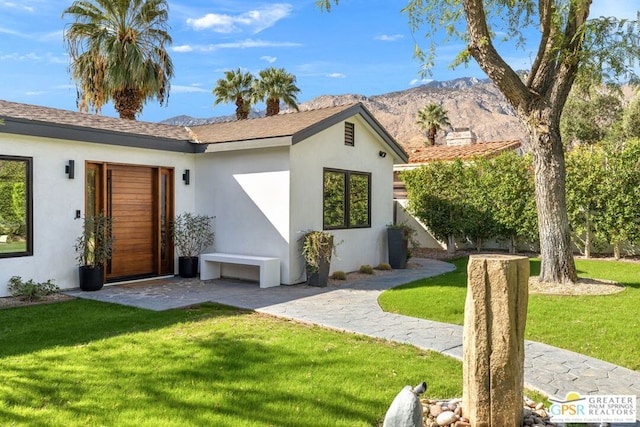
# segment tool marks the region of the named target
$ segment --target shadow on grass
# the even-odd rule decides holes
[[[88,301],[72,301],[46,307],[38,306],[20,310],[34,317],[35,329],[42,328],[42,339],[51,334],[47,341],[23,344],[20,349],[7,350],[0,341],[0,356],[7,359],[0,386],[0,420],[21,425],[113,425],[164,426],[204,425],[227,426],[370,426],[376,424],[397,391],[407,383],[430,379],[430,391],[455,389],[444,394],[450,397],[459,392],[460,363],[406,347],[394,348],[347,334],[336,339],[335,332],[278,320],[256,314],[209,305],[194,309],[160,313]],[[16,358],[5,356],[51,348],[51,350]],[[12,320],[15,333],[16,314],[0,313],[3,320]],[[149,336],[130,332],[149,332]],[[34,333],[33,328],[20,333]]]
[[[119,305],[88,300],[78,299],[57,303],[13,308],[0,310],[0,357],[29,353],[53,347],[76,345],[124,334],[152,330],[182,322],[196,321],[206,316],[220,316],[232,313],[242,313],[242,310],[215,304],[206,304],[187,309],[158,312]]]

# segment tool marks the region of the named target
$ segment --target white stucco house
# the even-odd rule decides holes
[[[0,242],[0,296],[8,296],[8,281],[12,275],[41,282],[52,278],[61,289],[78,287],[78,272],[74,248],[75,238],[80,235],[84,213],[103,208],[114,218],[115,247],[106,285],[134,279],[175,275],[178,261],[168,234],[170,221],[179,213],[190,212],[215,216],[215,243],[208,251],[279,258],[281,284],[294,284],[305,280],[298,242],[302,230],[329,230],[339,244],[330,269],[352,271],[364,264],[375,265],[387,259],[385,226],[393,221],[393,166],[408,162],[408,155],[361,103],[241,121],[195,126],[190,128],[124,120],[4,101],[0,105],[0,190],[0,204],[18,196],[26,210],[20,216],[21,237],[16,244]],[[335,212],[327,212],[323,186],[328,177],[344,181],[343,210],[336,220]],[[258,272],[251,266],[223,265],[223,276],[256,280]],[[23,177],[22,192],[2,185],[11,169],[14,176]],[[356,220],[349,216],[349,206],[355,199],[368,210]],[[0,215],[0,235],[6,232],[12,222]]]

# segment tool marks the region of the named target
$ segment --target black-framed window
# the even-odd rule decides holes
[[[323,176],[323,229],[356,228],[371,227],[371,173],[325,168]]]
[[[33,218],[32,209],[33,203],[32,180],[32,165],[33,159],[29,157],[24,157],[0,155],[0,258],[27,256],[33,255]]]

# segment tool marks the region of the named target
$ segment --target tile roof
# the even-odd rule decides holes
[[[458,158],[463,160],[475,157],[489,157],[494,156],[503,151],[510,150],[514,150],[521,147],[521,142],[517,140],[509,141],[482,142],[466,145],[459,145],[453,146],[439,145],[426,147],[415,149],[409,151],[409,164],[424,163],[434,161],[440,161],[453,160]]]
[[[291,136],[338,114],[359,105],[352,103],[334,107],[329,107],[303,111],[279,114],[274,116],[214,123],[205,125],[191,126],[190,128],[197,136],[200,143],[219,143],[268,138]]]
[[[64,110],[0,100],[0,117],[32,121],[115,132],[185,141],[193,140],[193,137],[185,127],[147,122],[134,121]]]

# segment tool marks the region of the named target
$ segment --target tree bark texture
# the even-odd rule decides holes
[[[528,77],[524,82],[499,54],[493,45],[484,7],[485,0],[463,0],[469,38],[468,52],[505,96],[529,131],[534,158],[535,186],[542,263],[540,280],[560,283],[575,282],[577,278],[570,237],[566,206],[564,154],[559,129],[560,115],[577,74],[583,42],[580,33],[589,13],[590,1],[570,2],[564,31],[554,25],[554,14],[558,13],[556,0],[539,0],[541,39],[537,54]]]
[[[267,107],[266,112],[266,116],[273,116],[279,114],[280,110],[280,99],[276,98],[268,98],[267,101],[266,105]]]
[[[530,132],[535,139],[532,143],[536,204],[537,208],[541,258],[541,266],[539,280],[544,282],[567,283],[575,283],[577,277],[570,235],[570,229],[566,205],[565,173],[566,174],[563,148],[559,132],[559,126],[542,126],[538,123],[535,128],[530,127]],[[540,132],[541,127],[549,132]],[[543,122],[552,121],[548,119]]]
[[[120,118],[130,120],[136,120],[136,114],[142,111],[142,92],[138,89],[125,89],[119,90],[114,94],[114,107],[119,114]]]

